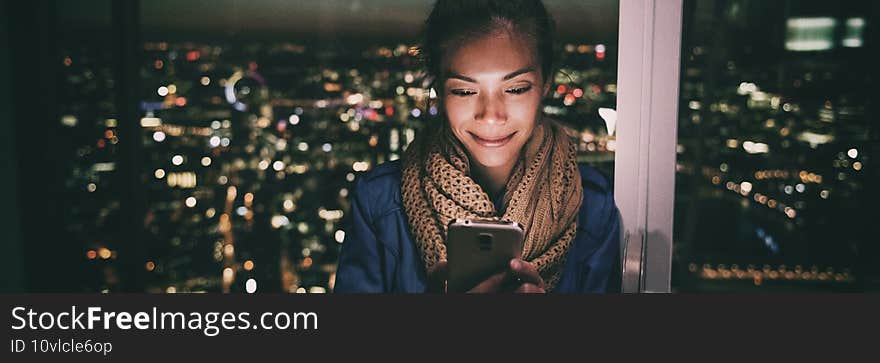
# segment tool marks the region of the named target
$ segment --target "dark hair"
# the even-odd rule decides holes
[[[424,37],[421,53],[430,75],[436,80],[442,76],[443,62],[448,50],[459,46],[466,41],[485,34],[505,30],[534,42],[537,57],[541,64],[542,77],[546,83],[552,79],[554,21],[540,0],[437,0],[432,11],[425,22]]]

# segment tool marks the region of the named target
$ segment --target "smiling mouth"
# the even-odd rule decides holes
[[[496,138],[483,138],[471,132],[469,132],[475,142],[485,147],[499,147],[503,146],[509,142],[513,137],[517,133],[515,132],[504,137]]]

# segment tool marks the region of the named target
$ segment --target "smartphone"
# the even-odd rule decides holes
[[[517,222],[483,220],[455,219],[449,223],[446,243],[448,276],[447,283],[447,292],[457,293],[466,292],[492,275],[508,268],[510,260],[521,256],[524,236],[523,228]]]

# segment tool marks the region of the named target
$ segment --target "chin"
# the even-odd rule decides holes
[[[506,153],[492,153],[480,152],[476,153],[470,152],[474,162],[485,168],[493,168],[505,166],[510,164],[513,160],[516,154]]]

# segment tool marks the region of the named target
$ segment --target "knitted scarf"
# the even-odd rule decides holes
[[[404,158],[401,192],[404,206],[415,241],[425,266],[429,271],[440,259],[446,259],[445,239],[449,222],[457,218],[517,221],[524,228],[525,236],[522,254],[523,259],[534,264],[544,281],[547,291],[551,291],[558,281],[569,248],[576,234],[577,216],[584,196],[576,160],[576,148],[562,126],[555,121],[544,118],[538,122],[529,141],[525,144],[506,184],[503,200],[503,216],[499,214],[489,196],[471,177],[469,160],[465,148],[446,125],[426,128],[416,141],[409,145]]]

